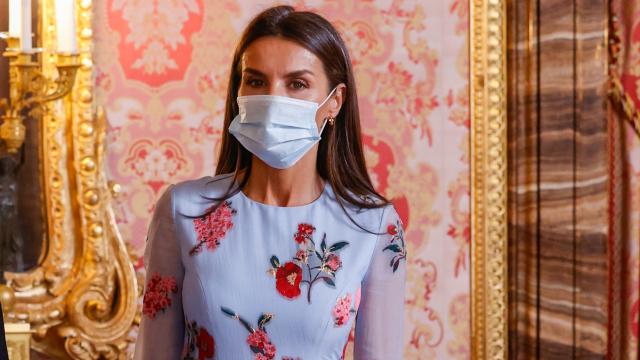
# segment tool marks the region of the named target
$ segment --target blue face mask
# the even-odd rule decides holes
[[[334,88],[326,99],[320,104],[310,101],[272,95],[238,96],[237,101],[239,108],[239,114],[234,118],[229,127],[229,131],[244,147],[271,167],[282,169],[291,167],[301,158],[321,139],[320,135],[326,124],[326,119],[319,132],[316,123],[316,112],[332,95],[336,88]]]

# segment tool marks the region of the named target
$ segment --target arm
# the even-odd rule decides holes
[[[0,306],[0,359],[8,359],[8,352],[5,337],[3,318],[2,310],[2,306]]]
[[[403,358],[403,349],[404,345],[403,330],[406,272],[406,249],[403,237],[404,233],[398,215],[393,206],[388,206],[383,212],[382,219],[379,232],[383,232],[378,237],[369,268],[362,284],[362,299],[356,317],[354,360],[372,360],[376,359],[393,360],[399,360]]]
[[[142,316],[136,345],[134,358],[142,360],[151,359],[179,359],[182,352],[184,337],[184,321],[181,294],[184,270],[181,258],[181,252],[176,234],[174,219],[173,192],[173,184],[163,194],[158,201],[149,227],[144,255],[144,264],[146,272],[146,280]]]

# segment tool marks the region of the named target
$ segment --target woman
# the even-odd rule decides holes
[[[400,221],[394,207],[375,191],[367,174],[362,148],[355,82],[346,47],[331,24],[315,13],[294,11],[289,5],[266,9],[248,25],[235,51],[229,81],[223,139],[215,177],[184,182],[168,188],[159,200],[149,230],[145,258],[148,281],[145,290],[142,321],[136,348],[136,359],[197,359],[342,359],[352,323],[356,321],[355,359],[401,359],[403,346],[403,313],[406,270],[406,253]]]

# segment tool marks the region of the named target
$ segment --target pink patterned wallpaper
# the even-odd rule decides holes
[[[307,1],[297,0],[286,3],[320,12],[335,24],[347,42],[354,63],[363,123],[366,157],[375,185],[394,202],[405,224],[410,254],[405,335],[407,359],[470,359],[469,265],[469,123],[467,79],[468,67],[468,0],[348,0]],[[95,49],[97,101],[106,108],[110,127],[108,135],[108,177],[124,187],[116,209],[121,232],[138,254],[142,254],[149,216],[159,195],[168,184],[214,173],[215,155],[221,135],[227,76],[233,49],[243,27],[256,13],[270,5],[268,1],[206,0],[143,1],[139,0],[96,0],[95,5]]]
[[[630,191],[629,208],[627,213],[628,237],[625,241],[624,247],[626,251],[624,269],[626,270],[624,278],[626,294],[623,294],[623,303],[627,304],[624,309],[628,316],[622,316],[623,334],[629,334],[624,340],[623,346],[629,359],[640,357],[639,340],[640,296],[640,139],[631,126],[625,126],[627,138],[625,156],[627,181]],[[625,92],[630,96],[636,108],[640,112],[640,0],[616,1],[618,12],[618,17],[621,21],[621,35],[624,47],[620,72]]]
[[[629,312],[622,319],[623,333],[629,335],[623,338],[625,350],[629,359],[638,358],[639,352],[638,346],[640,310],[640,138],[629,125],[626,130],[628,151],[626,155],[627,163],[627,180],[630,185],[629,214],[628,231],[629,237],[625,241],[626,256],[622,260],[626,262],[622,267],[626,270],[624,276],[626,294],[622,294],[625,306],[624,310]]]

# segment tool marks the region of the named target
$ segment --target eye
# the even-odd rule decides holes
[[[290,87],[296,90],[300,90],[308,88],[308,87],[307,83],[301,80],[295,80],[290,83]]]
[[[248,86],[256,88],[264,85],[264,83],[262,80],[254,78],[248,78],[245,82]]]

